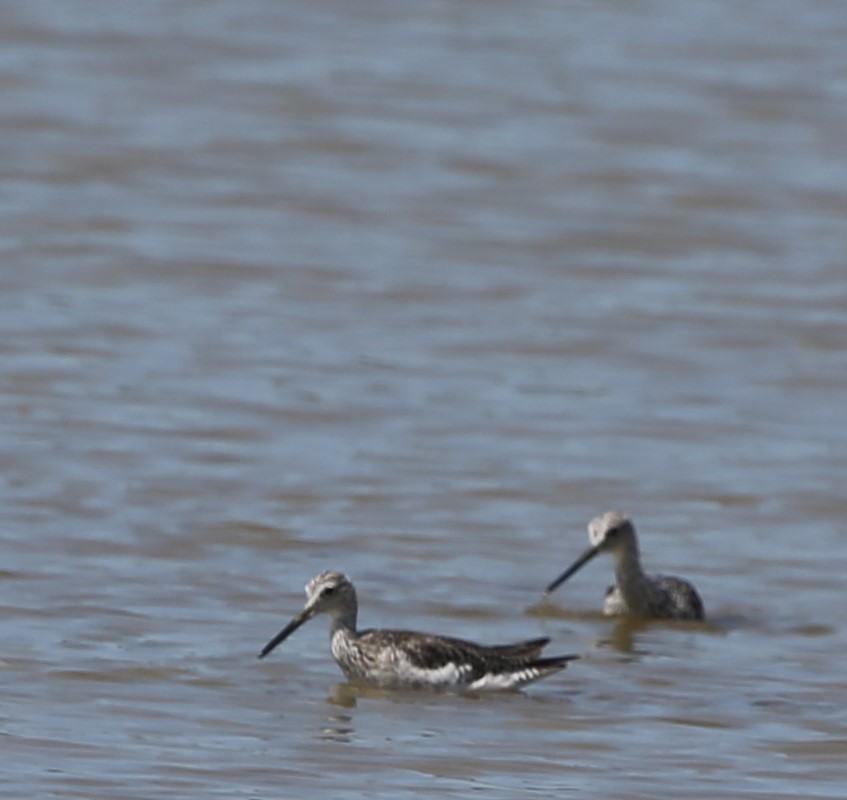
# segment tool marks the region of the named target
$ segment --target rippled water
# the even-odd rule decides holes
[[[847,472],[847,159],[847,9],[839,2],[588,3],[184,2],[129,4],[32,0],[2,10],[0,157],[4,175],[0,224],[0,378],[3,560],[0,566],[3,797],[355,797],[842,798],[847,777],[844,477]],[[552,652],[582,652],[582,662],[520,693],[481,697],[367,691],[343,685],[318,619],[260,663],[256,652],[303,603],[303,583],[325,567],[348,571],[359,588],[362,624],[417,628],[492,642],[549,634]],[[599,558],[544,603],[539,591],[585,547],[588,519],[617,506],[635,518],[647,567],[692,579],[706,601],[708,624],[630,626],[597,614],[612,565]]]

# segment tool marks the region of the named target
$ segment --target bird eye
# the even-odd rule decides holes
[[[325,597],[330,596],[335,593],[337,586],[329,586],[324,588],[321,594]]]

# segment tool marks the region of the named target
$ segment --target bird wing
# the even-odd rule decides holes
[[[508,671],[523,667],[533,667],[538,661],[541,650],[549,641],[547,636],[503,645],[487,646],[461,639],[399,630],[369,630],[361,633],[359,639],[361,644],[376,651],[393,653],[395,658],[404,660],[411,669],[434,673],[441,671],[445,676],[450,675],[450,680],[459,683],[473,683],[488,674]]]

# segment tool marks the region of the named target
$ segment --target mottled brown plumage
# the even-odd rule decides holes
[[[616,511],[609,511],[593,519],[589,525],[589,537],[591,544],[570,567],[548,586],[545,592],[550,593],[601,552],[609,552],[614,556],[616,584],[607,590],[603,610],[606,615],[628,614],[649,618],[703,620],[705,615],[702,601],[692,584],[682,579],[664,575],[648,576],[642,570],[634,525],[626,515]]]
[[[358,605],[355,589],[347,577],[338,572],[328,571],[315,577],[306,586],[307,602],[303,611],[261,650],[260,658],[265,656],[310,618],[319,613],[328,613],[332,619],[330,635],[332,655],[348,679],[379,686],[400,688],[415,687],[482,689],[507,689],[520,687],[566,667],[567,663],[579,656],[571,655],[542,658],[540,653],[549,640],[545,637],[502,645],[486,646],[461,639],[402,630],[369,629],[360,632],[356,630]]]

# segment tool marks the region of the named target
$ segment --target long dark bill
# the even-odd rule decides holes
[[[595,546],[591,546],[581,554],[575,562],[564,572],[556,579],[548,585],[544,592],[546,594],[550,594],[583,566],[595,557],[599,552],[599,548]]]
[[[266,656],[289,636],[311,618],[312,614],[311,610],[305,610],[294,618],[271,640],[266,644],[259,654],[258,658],[263,658]]]

